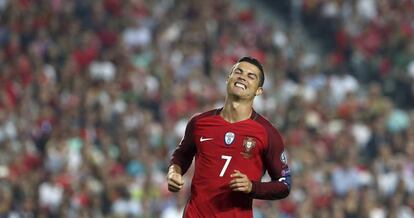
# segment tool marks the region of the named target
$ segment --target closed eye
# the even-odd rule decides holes
[[[255,80],[253,79],[257,79],[257,78],[256,74],[250,73],[248,75],[249,78]]]
[[[242,73],[242,69],[241,71],[238,67],[234,72],[234,73],[239,74],[241,74]]]

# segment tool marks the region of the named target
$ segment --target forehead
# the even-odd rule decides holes
[[[234,67],[234,69],[240,69],[244,71],[246,71],[250,73],[255,73],[253,74],[259,75],[260,73],[260,69],[256,66],[255,65],[248,62],[239,62],[241,63],[236,63]]]

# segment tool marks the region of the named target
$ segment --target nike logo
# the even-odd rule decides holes
[[[200,140],[200,142],[209,141],[209,140],[213,140],[213,138],[205,138],[201,137]]]

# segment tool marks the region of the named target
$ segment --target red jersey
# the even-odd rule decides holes
[[[192,117],[187,125],[184,137],[173,154],[171,164],[176,164],[180,166],[183,174],[187,171],[195,156],[195,170],[191,185],[191,196],[184,213],[184,217],[252,217],[252,202],[254,198],[271,200],[285,198],[290,192],[290,173],[284,151],[284,144],[278,131],[263,117],[254,111],[249,119],[233,123],[228,122],[221,117],[220,113],[221,109],[215,109]],[[230,175],[234,170],[238,170],[242,173],[247,175],[252,182],[252,191],[248,194],[231,190],[229,183],[231,179]],[[262,177],[266,170],[271,178],[271,182],[261,182]]]

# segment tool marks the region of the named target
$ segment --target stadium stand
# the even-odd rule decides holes
[[[191,172],[186,177],[186,188],[178,194],[168,193],[165,176],[170,154],[181,138],[187,119],[194,113],[222,104],[225,85],[224,76],[238,57],[249,54],[263,61],[266,73],[265,94],[255,101],[256,109],[277,124],[285,138],[293,175],[293,188],[289,197],[282,201],[255,201],[255,218],[334,217],[406,218],[414,217],[414,15],[414,1],[360,0],[351,1],[299,0],[285,1],[274,8],[283,7],[286,13],[263,13],[263,5],[253,1],[229,0],[196,1],[192,0],[127,0],[68,1],[60,0],[0,0],[0,217],[153,217],[172,218],[179,217],[188,196]],[[304,37],[294,26],[301,25]]]

